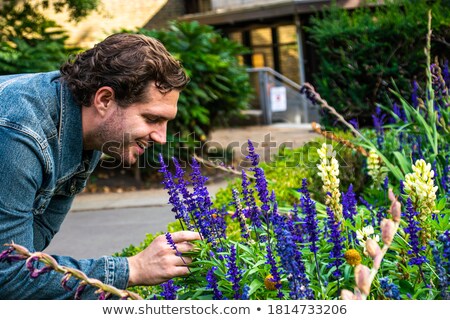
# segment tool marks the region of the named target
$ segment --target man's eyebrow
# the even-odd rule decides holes
[[[148,112],[144,112],[143,115],[144,116],[148,118],[153,118],[165,120],[169,121],[175,119],[175,117],[167,117],[163,115],[156,114]]]

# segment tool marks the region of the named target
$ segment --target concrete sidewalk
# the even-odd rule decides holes
[[[150,190],[130,191],[118,193],[116,192],[108,193],[80,194],[75,198],[70,212],[103,210],[111,209],[132,208],[163,206],[168,204],[169,196],[167,190],[163,189],[148,189]],[[211,196],[213,196],[222,188],[227,186],[227,181],[222,181],[217,183],[206,184]]]

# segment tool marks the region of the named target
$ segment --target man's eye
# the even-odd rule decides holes
[[[159,118],[157,117],[147,117],[146,120],[148,123],[154,123],[158,122]]]

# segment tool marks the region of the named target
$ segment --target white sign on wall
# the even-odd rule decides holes
[[[280,87],[273,87],[270,89],[270,93],[271,105],[272,112],[282,112],[287,110],[286,88],[286,87],[282,86]]]

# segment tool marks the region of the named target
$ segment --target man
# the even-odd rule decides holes
[[[119,158],[125,164],[133,164],[151,143],[165,143],[167,122],[175,117],[180,91],[186,86],[188,79],[181,66],[157,40],[140,35],[117,34],[109,37],[91,49],[78,55],[74,60],[63,65],[59,72],[5,76],[0,77],[0,174],[0,245],[13,242],[26,247],[31,251],[41,251],[46,248],[59,228],[70,208],[74,196],[85,187],[86,181],[98,162],[102,151]],[[96,259],[76,260],[70,257],[54,256],[59,264],[79,269],[91,277],[121,289],[136,285],[155,285],[173,277],[186,275],[189,271],[182,259],[168,246],[164,237],[159,237],[138,255],[128,258],[111,257],[107,256]],[[74,292],[66,292],[60,285],[61,275],[55,272],[46,273],[35,279],[31,279],[24,262],[0,263],[0,299],[56,299],[73,298]],[[189,241],[200,239],[197,232],[179,232],[172,235],[180,252],[187,252],[194,247]],[[92,287],[83,293],[83,298],[97,298]],[[67,285],[75,287],[78,281],[72,278]],[[185,256],[184,261],[190,262],[189,258]]]

